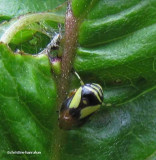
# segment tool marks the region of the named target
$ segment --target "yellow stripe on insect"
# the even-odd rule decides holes
[[[97,105],[95,106],[89,106],[81,110],[81,114],[80,119],[84,118],[93,113],[99,109],[101,105]]]
[[[69,108],[77,108],[79,106],[81,99],[81,97],[82,87],[80,87],[75,94],[69,106]]]
[[[96,91],[90,87],[86,86],[84,87],[86,88],[95,94],[95,95],[99,101],[99,102],[103,103],[102,102],[97,92],[98,91]]]
[[[97,87],[93,85],[91,85],[91,87],[97,90],[101,97],[102,97],[102,93],[100,89]]]
[[[103,90],[101,86],[100,85],[96,83],[91,83],[95,85],[96,85],[100,88],[102,89],[100,90]]]

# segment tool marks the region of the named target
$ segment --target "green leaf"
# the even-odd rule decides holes
[[[42,152],[42,156],[38,157],[38,159],[48,159],[49,155],[49,151],[50,141],[48,140],[52,138],[51,132],[53,129],[53,120],[54,116],[51,116],[56,114],[55,110],[56,102],[56,89],[55,82],[51,78],[51,73],[49,65],[49,60],[45,55],[34,57],[30,55],[25,55],[15,54],[10,51],[5,45],[1,44],[0,47],[0,66],[1,70],[0,77],[0,95],[1,109],[0,111],[1,123],[3,130],[6,130],[7,135],[5,135],[10,142],[3,142],[6,143],[3,147],[9,146],[5,152],[10,151],[38,151]]]
[[[96,1],[92,1],[93,4],[85,19],[80,26],[79,36],[78,41],[79,39],[80,46],[77,50],[77,57],[75,61],[75,66],[76,70],[80,72],[83,78],[84,79],[89,82],[92,81],[96,81],[102,84],[109,95],[105,92],[106,96],[105,102],[117,105],[134,98],[138,95],[142,94],[142,92],[145,92],[151,88],[155,87],[156,70],[155,69],[155,58],[156,46],[155,48],[156,40],[156,30],[155,19],[152,17],[155,16],[156,2],[155,0],[150,1],[146,0],[138,2],[139,1],[134,0],[130,2],[126,1],[119,0],[117,1]],[[76,1],[72,2],[76,4]],[[108,13],[106,12],[108,9]]]
[[[104,92],[104,102],[106,106],[101,108],[101,110],[92,116],[90,120],[82,127],[75,130],[67,131],[63,131],[58,128],[57,99],[57,78],[51,71],[51,65],[47,56],[43,54],[39,55],[30,55],[33,53],[37,53],[42,50],[54,35],[54,31],[58,31],[57,24],[63,23],[64,9],[64,0],[60,1],[47,0],[39,2],[34,0],[20,1],[14,0],[10,1],[2,0],[0,9],[1,21],[12,19],[10,22],[6,22],[0,26],[0,35],[1,39],[5,35],[5,31],[24,17],[14,18],[16,16],[30,12],[44,12],[53,9],[62,3],[63,7],[59,10],[54,10],[53,12],[57,18],[49,20],[46,16],[42,19],[38,19],[32,22],[28,21],[30,25],[24,24],[19,30],[12,32],[12,39],[8,40],[10,48],[6,44],[0,43],[0,123],[0,159],[5,160],[74,160],[88,160],[92,159],[105,160],[152,160],[156,159],[156,129],[155,125],[156,121],[155,114],[156,116],[156,63],[155,59],[156,47],[156,21],[154,17],[156,16],[156,0],[98,0],[73,0],[72,5],[73,13],[81,22],[78,32],[78,44],[75,61],[73,65],[85,83],[96,82],[103,86]],[[41,154],[7,154],[7,151],[34,151],[41,152]],[[79,87],[79,81],[72,77],[71,89]],[[15,49],[19,49],[31,54],[14,53]],[[53,35],[50,38],[49,33]]]
[[[32,12],[30,13],[42,12],[54,9],[60,5],[62,5],[63,2],[65,2],[65,0],[61,0],[57,1],[53,0],[41,0],[40,2],[36,0],[28,0],[24,1],[16,0],[9,1],[11,0],[0,0],[0,14],[3,15],[7,16],[11,18],[17,16],[29,13]]]
[[[64,149],[64,153],[61,159],[68,159],[70,160],[75,159],[77,160],[82,159],[117,160],[134,160],[132,159],[139,160],[144,160],[146,159],[151,160],[155,159],[156,143],[155,141],[156,137],[156,128],[155,126],[156,120],[155,116],[156,112],[156,90],[143,96],[132,102],[127,104],[120,107],[114,107],[100,111],[97,115],[93,116],[90,122],[81,128],[77,130],[68,132]]]

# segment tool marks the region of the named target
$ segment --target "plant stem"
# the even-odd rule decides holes
[[[66,15],[65,26],[65,30],[64,45],[64,46],[62,58],[61,69],[61,75],[59,83],[59,98],[60,106],[66,97],[68,92],[69,84],[69,78],[72,67],[72,65],[75,55],[76,48],[77,42],[77,36],[79,24],[79,20],[75,18],[72,12],[71,6],[69,2],[67,11]]]
[[[73,14],[72,11],[70,3],[68,3],[68,7],[66,15],[65,26],[65,30],[64,43],[61,67],[61,74],[59,78],[58,85],[58,106],[57,110],[60,110],[60,108],[67,95],[70,81],[69,76],[70,78],[70,72],[72,68],[72,63],[74,59],[77,42],[77,35],[79,24],[79,20],[76,19]],[[51,160],[59,160],[61,159],[60,155],[63,150],[66,139],[67,133],[67,131],[64,131],[59,128],[57,122],[55,128],[55,132],[54,132],[56,137],[54,138],[55,142],[53,147],[52,147],[54,155],[53,155]]]

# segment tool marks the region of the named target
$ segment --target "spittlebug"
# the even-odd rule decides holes
[[[99,109],[102,104],[103,100],[103,91],[102,87],[98,84],[94,83],[90,83],[84,84],[82,80],[81,80],[79,76],[75,71],[76,76],[80,79],[81,85],[77,90],[73,91],[63,103],[60,110],[59,117],[59,127],[66,130],[71,129],[77,126],[79,126],[86,122],[87,119],[94,113]]]

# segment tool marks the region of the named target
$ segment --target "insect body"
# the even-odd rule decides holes
[[[59,119],[59,124],[60,128],[65,129],[72,129],[73,127],[82,125],[91,115],[99,109],[103,101],[103,92],[102,87],[98,84],[93,83],[89,84],[83,84],[82,79],[81,82],[82,85],[67,98],[62,105],[60,112]],[[78,76],[77,74],[78,78],[81,78]]]

